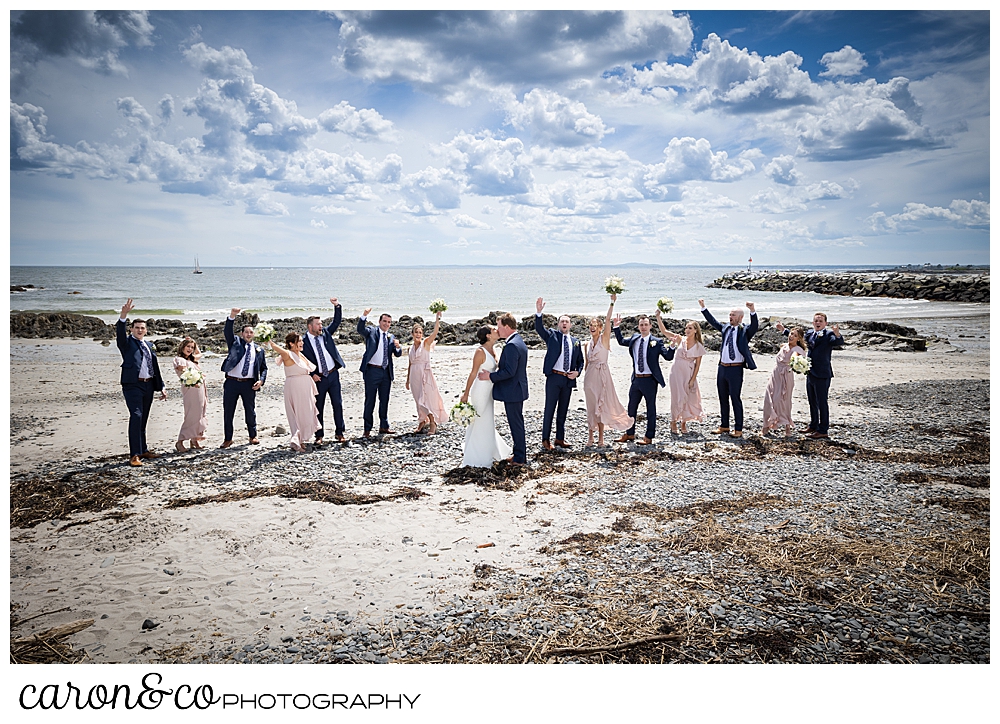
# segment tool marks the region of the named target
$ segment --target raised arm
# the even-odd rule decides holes
[[[291,366],[295,364],[290,352],[279,346],[272,340],[267,340],[272,350],[273,350],[280,355],[285,366]]]
[[[127,335],[126,331],[128,314],[134,309],[133,299],[129,298],[121,309],[120,317],[116,325],[116,342],[119,349],[123,355],[127,352]]]
[[[657,322],[658,328],[662,335],[666,338],[671,336],[671,334],[666,328],[664,323],[663,323],[661,310],[658,308],[655,314],[655,317]]]
[[[746,306],[750,312],[750,322],[745,332],[747,341],[748,341],[756,334],[759,329],[759,320],[755,308],[754,303],[747,301]]]
[[[620,326],[621,320],[620,315],[616,315],[614,319],[613,326],[613,331],[615,335],[617,341],[619,345],[629,347],[629,342],[624,340],[620,330]]]
[[[722,331],[723,327],[714,317],[705,306],[703,298],[698,300],[701,310],[701,312],[709,324],[718,331]]]
[[[603,344],[606,349],[610,349],[611,325],[612,313],[616,299],[616,295],[611,295],[611,302],[607,313],[605,317],[604,323],[601,336]]]
[[[337,297],[331,297],[330,302],[335,306],[335,311],[333,319],[326,329],[329,334],[333,335],[339,327],[342,321],[342,308],[338,301]]]
[[[431,335],[424,340],[423,345],[429,350],[439,333],[440,323],[442,312],[438,311],[436,314],[435,324]]]
[[[357,327],[357,332],[363,336],[367,338],[367,327],[366,323],[368,314],[371,312],[371,308],[366,308],[363,312],[361,316],[359,317]]]

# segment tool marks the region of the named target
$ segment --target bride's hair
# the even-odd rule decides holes
[[[491,327],[487,325],[483,325],[476,331],[476,336],[480,344],[485,344],[488,338],[492,331]]]

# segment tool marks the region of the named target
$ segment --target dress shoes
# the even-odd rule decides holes
[[[370,439],[371,435],[370,431],[365,431],[362,436],[362,438],[366,439]]]
[[[635,439],[635,436],[626,433],[621,436],[616,442],[622,443],[632,441]]]
[[[144,459],[155,459],[160,457],[160,455],[151,451],[147,451],[138,456]]]
[[[249,444],[255,445],[259,444],[259,439],[256,437],[251,437],[249,440]]]
[[[136,455],[132,455],[129,463],[131,467],[142,467],[142,462],[140,456]]]
[[[811,428],[812,427],[808,425],[802,429],[801,428],[800,433],[804,434],[808,434],[813,432],[815,431]]]
[[[719,435],[723,434],[731,432],[730,431],[729,427],[724,427],[720,426],[714,430],[712,434],[716,434]]]
[[[807,434],[804,436],[811,439],[829,439],[829,435],[824,433],[815,432],[811,432]]]
[[[347,441],[346,437],[342,434],[337,433],[339,434],[336,434],[336,441],[339,443],[346,443]]]
[[[639,445],[651,445],[653,440],[647,437],[643,437],[642,441],[637,441],[636,444]]]
[[[395,434],[394,430],[380,428],[379,430],[379,434],[384,435],[390,435]]]
[[[571,445],[562,440],[555,440],[554,445],[561,448],[571,448]]]
[[[742,438],[743,436],[743,432],[738,430],[737,430],[730,433],[730,437],[737,438]]]
[[[326,444],[325,443],[323,438],[316,438],[314,441],[314,447],[321,447]]]
[[[234,444],[232,440],[226,440],[220,445],[220,449],[225,449],[230,447]]]
[[[543,440],[542,442],[542,446],[544,450],[550,451],[554,449],[552,443],[547,440]]]

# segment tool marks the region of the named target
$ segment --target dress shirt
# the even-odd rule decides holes
[[[241,379],[252,379],[254,376],[254,358],[256,353],[254,345],[251,341],[250,343],[246,343],[247,350],[244,356],[227,375]],[[247,362],[247,357],[249,357],[248,376],[244,378],[242,371]],[[235,318],[231,317],[228,319],[235,320]]]
[[[643,357],[643,361],[644,369],[640,372],[638,363],[640,354],[645,355],[648,349],[648,345],[651,335],[640,336],[638,340],[633,344],[637,345],[635,351],[633,358],[634,373],[647,375],[651,374],[648,360],[648,356]]]
[[[553,366],[553,371],[568,373],[572,370],[572,366],[573,346],[571,336],[567,334],[565,335],[557,330],[560,335],[559,348],[559,354]],[[570,347],[570,353],[568,362],[564,365],[564,345],[567,343],[563,340],[568,340]],[[536,317],[542,317],[541,313],[536,313]]]
[[[322,355],[326,362],[326,368],[328,372],[334,370],[335,364],[332,357],[327,350],[322,336],[316,336],[309,332],[307,333],[310,343],[317,355],[317,368],[315,372],[318,375],[323,366],[319,364],[319,355]]]
[[[373,355],[369,360],[369,365],[373,365],[381,367],[383,363],[383,352],[386,341],[386,333],[378,326],[377,331],[380,335],[377,347]],[[367,320],[363,316],[362,320]]]
[[[141,362],[139,367],[138,376],[141,378],[149,378],[153,377],[153,373],[149,366],[152,359],[152,352],[148,344],[144,341],[133,337],[140,346],[145,346],[150,355],[147,359],[147,355],[140,353]]]

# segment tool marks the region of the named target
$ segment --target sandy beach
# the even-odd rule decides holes
[[[988,543],[988,349],[935,344],[923,353],[850,348],[837,353],[831,395],[834,444],[764,439],[759,436],[763,392],[774,364],[773,355],[758,355],[758,371],[747,373],[743,393],[749,435],[739,442],[710,435],[718,420],[715,354],[710,352],[698,375],[708,419],[685,437],[668,433],[669,390],[659,392],[658,436],[652,452],[627,444],[587,450],[582,389],[572,396],[567,453],[538,454],[544,389],[541,351],[530,352],[530,398],[525,407],[532,472],[508,486],[443,477],[461,463],[461,430],[447,424],[437,436],[401,434],[362,444],[360,346],[341,345],[348,444],[295,455],[275,426],[285,426],[281,372],[275,363],[257,401],[261,445],[249,446],[238,408],[235,447],[222,451],[221,357],[205,359],[209,396],[208,439],[203,452],[173,452],[184,409],[169,359],[160,358],[170,399],[154,403],[148,430],[149,447],[164,455],[138,469],[127,468],[127,419],[118,379],[119,351],[92,341],[11,340],[11,488],[30,482],[69,486],[128,486],[114,506],[11,528],[11,599],[18,619],[47,614],[12,630],[12,638],[83,618],[95,623],[68,640],[89,662],[489,661],[626,660],[943,661],[989,661],[988,559],[945,576],[913,558],[926,581],[892,596],[908,569],[857,561],[854,576],[831,564],[813,571],[740,557],[737,546],[677,547],[684,536],[705,536],[707,524],[752,538],[769,535],[790,550],[813,535],[857,542],[878,535],[886,544],[935,535]],[[306,486],[320,481],[350,494],[391,495],[404,486],[419,495],[357,505],[251,492],[267,486]],[[456,401],[470,368],[471,347],[438,347],[432,365],[447,406]],[[416,420],[413,399],[404,389],[405,355],[394,383],[389,419],[399,433],[410,433]],[[642,636],[662,638],[615,654],[550,653],[562,647],[595,646]],[[629,361],[625,349],[614,349],[610,359],[619,398],[628,396]],[[708,644],[704,629],[709,618],[755,637]],[[985,440],[985,450],[935,467],[918,456],[940,456]],[[803,623],[814,614],[822,630],[829,614],[856,622],[821,637]],[[809,420],[802,378],[794,392],[794,419]],[[884,626],[909,614],[909,637]],[[231,494],[231,501],[188,504],[196,497]],[[931,482],[900,483],[898,475],[922,472]],[[970,487],[957,478],[986,476],[986,486]],[[696,505],[712,500],[726,503],[706,512]],[[928,499],[965,501],[960,505],[927,504]],[[756,594],[743,578],[760,579]],[[969,614],[945,620],[942,610]],[[936,633],[919,634],[918,619]],[[939,404],[953,390],[954,405]]]

